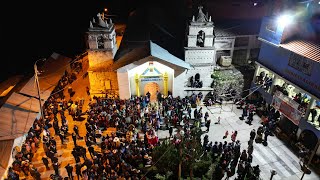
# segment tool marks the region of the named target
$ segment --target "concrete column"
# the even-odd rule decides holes
[[[137,75],[136,73],[135,78],[136,92],[138,97],[140,97],[140,88],[139,86],[140,82],[139,84],[140,79],[138,73]]]
[[[168,96],[168,74],[166,71],[163,76],[164,80],[164,96]]]
[[[260,65],[256,64],[256,68],[253,79],[254,83],[256,82],[256,77],[259,71],[260,67]]]

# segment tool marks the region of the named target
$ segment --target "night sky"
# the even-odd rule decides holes
[[[2,6],[1,17],[1,42],[2,46],[0,73],[0,82],[15,74],[21,74],[27,72],[33,72],[33,63],[39,58],[44,58],[48,57],[54,52],[70,57],[85,51],[84,34],[89,26],[89,22],[98,12],[102,12],[106,6],[108,9],[109,14],[117,14],[113,21],[126,21],[128,14],[139,3],[132,3],[136,0],[104,0],[76,1],[72,0],[64,1],[59,0],[57,1],[25,1],[21,2],[15,1],[8,1],[6,6]]]

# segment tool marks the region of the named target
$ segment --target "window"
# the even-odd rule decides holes
[[[199,31],[197,37],[197,41],[196,45],[199,47],[204,47],[205,35],[204,31],[200,30],[202,31]]]
[[[234,47],[248,46],[249,42],[249,37],[238,37],[235,39],[235,43]]]
[[[104,49],[104,37],[103,36],[99,36],[98,35],[97,40],[98,49]]]

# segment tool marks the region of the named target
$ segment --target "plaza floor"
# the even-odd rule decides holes
[[[298,157],[280,140],[275,136],[268,136],[268,146],[264,146],[261,144],[254,143],[253,160],[253,165],[259,165],[261,170],[261,178],[265,180],[270,179],[270,170],[274,170],[278,173],[272,178],[275,180],[297,180],[301,178],[302,174],[299,163]],[[247,149],[247,143],[249,139],[249,134],[252,129],[256,129],[261,125],[259,116],[254,116],[253,124],[250,126],[239,119],[240,114],[243,112],[235,107],[237,106],[230,104],[226,104],[221,107],[217,106],[207,107],[203,106],[203,115],[207,110],[209,113],[209,119],[211,119],[211,124],[209,132],[205,133],[209,135],[209,141],[231,141],[230,136],[226,139],[223,139],[223,135],[227,129],[230,135],[234,131],[238,131],[237,139],[242,143],[241,149]],[[60,139],[56,135],[58,153],[59,155],[59,161],[61,164],[60,173],[63,177],[67,177],[67,173],[64,167],[69,163],[73,166],[76,164],[71,152],[74,146],[71,136],[68,136],[68,141],[63,145],[61,144]],[[84,97],[86,105],[89,101],[89,97],[86,93],[85,89],[89,84],[88,77],[83,78],[82,76],[85,72],[83,71],[78,75],[78,79],[72,84],[72,88],[77,91],[71,99],[76,100]],[[50,174],[55,173],[51,165],[50,170],[46,170],[44,165],[42,163],[41,159],[44,155],[42,144],[32,160],[33,165],[39,170],[42,179],[49,179]],[[67,115],[67,117],[69,124],[69,133],[73,132],[72,128],[74,124],[78,125],[81,136],[85,136],[85,121],[73,121],[71,116]],[[319,175],[313,172],[309,175],[305,175],[303,179],[308,180],[315,180],[320,179]],[[160,130],[157,133],[160,139],[169,136],[168,130]],[[85,146],[85,142],[82,140],[77,142],[80,145]],[[221,120],[220,124],[215,124],[215,123],[220,115]],[[115,129],[110,128],[104,134],[113,132]],[[22,174],[20,179],[34,179],[30,176],[24,178]],[[76,176],[74,167],[73,175]],[[85,70],[87,65],[83,65]],[[83,110],[87,110],[85,105]],[[89,152],[86,156],[90,157]],[[68,93],[65,93],[68,99]],[[202,127],[204,131],[207,128]],[[54,133],[52,127],[51,129],[52,133]],[[230,179],[233,179],[237,176],[234,176]]]

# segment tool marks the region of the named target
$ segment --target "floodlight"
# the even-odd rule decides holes
[[[277,18],[277,22],[278,26],[282,26],[284,27],[292,23],[293,21],[293,16],[288,14],[283,14],[285,15],[282,15]]]

